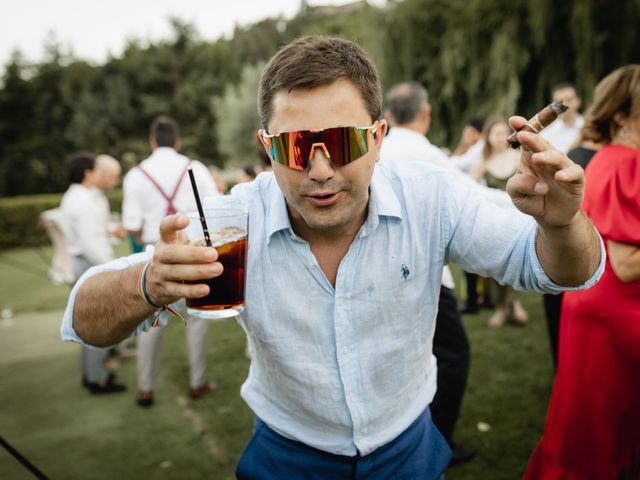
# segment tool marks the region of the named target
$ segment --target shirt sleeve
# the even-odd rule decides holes
[[[108,262],[113,258],[113,254],[106,229],[106,225],[104,225],[100,222],[93,205],[75,205],[73,216],[73,228],[76,234],[78,245],[82,254],[91,264],[96,265]]]
[[[128,256],[119,258],[102,265],[95,266],[91,268],[80,277],[74,286],[69,296],[62,322],[60,332],[62,340],[67,341],[71,341],[91,347],[79,337],[73,327],[73,317],[76,297],[78,291],[88,279],[102,272],[123,270],[135,265],[149,261],[153,254],[153,247],[149,246],[146,251]],[[155,315],[152,315],[143,321],[134,331],[132,335],[137,335],[151,328]],[[165,325],[170,314],[165,311],[161,313],[159,323]]]
[[[137,186],[138,184],[136,179],[137,173],[134,169],[125,176],[123,183],[122,223],[124,228],[130,231],[137,231],[142,229],[144,216],[143,205],[138,199]]]
[[[208,168],[198,161],[193,161],[193,167],[195,171],[199,194],[201,197],[221,195],[210,172],[209,172]]]
[[[458,265],[466,271],[494,278],[502,284],[508,284],[519,290],[532,290],[548,293],[559,293],[563,291],[585,289],[590,287],[596,283],[604,271],[605,259],[604,246],[600,238],[600,263],[593,276],[580,286],[572,287],[558,285],[549,278],[538,259],[535,246],[537,231],[537,224],[533,218],[512,207],[501,207],[487,200],[478,189],[466,184],[450,181],[446,187],[449,192],[445,214],[443,231],[446,236],[447,248],[446,255],[449,261]]]

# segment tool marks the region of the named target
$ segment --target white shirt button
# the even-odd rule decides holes
[[[349,400],[352,402],[356,402],[357,398],[355,394],[350,394],[349,396]]]
[[[343,354],[347,354],[349,351],[348,347],[344,346],[341,349],[341,350]]]

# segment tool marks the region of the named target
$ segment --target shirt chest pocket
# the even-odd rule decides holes
[[[423,339],[428,332],[426,328],[429,323],[424,321],[430,315],[434,315],[437,304],[433,304],[440,281],[432,279],[428,268],[419,269],[407,263],[399,263],[398,268],[388,270],[386,274],[373,278],[369,282],[356,298],[356,307],[359,312],[355,321],[365,328],[379,328],[387,335],[403,337],[409,335]]]

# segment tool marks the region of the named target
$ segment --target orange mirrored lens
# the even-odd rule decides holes
[[[368,153],[368,133],[375,130],[376,124],[369,127],[340,127],[321,130],[309,130],[289,132],[284,132],[278,135],[270,135],[263,130],[261,133],[269,149],[269,154],[272,160],[293,169],[302,171],[306,169],[317,148],[322,149],[323,153],[328,156],[336,167],[341,167],[358,159]]]

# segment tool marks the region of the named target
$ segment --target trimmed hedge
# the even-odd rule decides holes
[[[0,250],[19,247],[31,247],[49,244],[49,239],[45,231],[38,225],[39,217],[42,212],[59,206],[63,194],[45,194],[43,195],[21,196],[0,198]],[[114,190],[107,194],[112,212],[121,212],[122,190]]]

